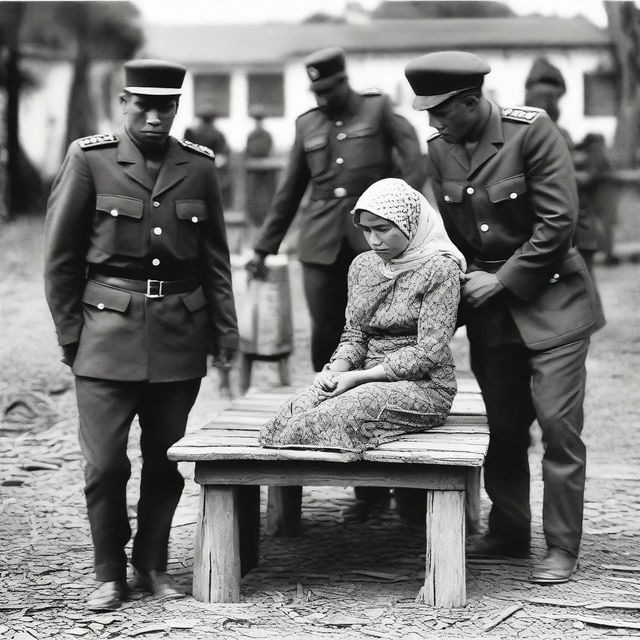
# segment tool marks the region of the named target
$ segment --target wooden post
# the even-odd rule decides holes
[[[465,493],[466,501],[465,507],[466,511],[466,530],[468,534],[477,534],[480,530],[480,495],[481,477],[482,467],[474,467],[467,470],[466,483],[466,489]]]
[[[285,537],[292,537],[299,536],[301,532],[301,510],[302,486],[270,486],[268,490],[268,498],[266,532],[268,535]]]
[[[426,604],[442,607],[457,607],[466,605],[465,564],[465,530],[464,491],[450,491],[428,490],[427,495],[426,538],[426,551],[424,597]]]
[[[200,495],[200,508],[195,543],[193,585],[193,595],[196,600],[207,602],[240,602],[240,554],[239,531],[239,503],[237,486],[202,485]]]

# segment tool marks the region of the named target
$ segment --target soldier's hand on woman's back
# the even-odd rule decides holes
[[[258,253],[254,253],[254,255],[248,262],[245,267],[250,276],[250,277],[262,280],[266,278],[267,268],[265,264],[266,255]]]

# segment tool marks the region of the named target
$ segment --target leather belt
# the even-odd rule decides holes
[[[108,276],[94,273],[90,275],[90,279],[105,285],[128,291],[143,293],[149,298],[161,298],[167,295],[190,292],[196,289],[201,283],[195,279],[163,281],[165,280],[141,280]]]

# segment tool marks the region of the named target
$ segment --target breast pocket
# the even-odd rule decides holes
[[[328,139],[326,135],[317,135],[304,138],[303,145],[307,162],[312,178],[326,171],[328,167],[329,159]]]
[[[205,201],[192,199],[194,200],[178,200],[175,202],[176,214],[178,221],[178,231],[174,246],[174,251],[177,258],[187,260],[192,260],[197,258],[198,254],[198,248],[200,223],[208,220],[209,216],[207,205]]]
[[[149,241],[143,221],[144,204],[143,200],[124,196],[108,194],[98,194],[96,198],[96,214],[94,220],[91,242],[98,248],[111,255],[120,255],[136,257],[141,257],[147,253]]]
[[[343,151],[342,155],[345,161],[345,166],[350,168],[355,167],[364,167],[384,164],[383,149],[381,137],[376,130],[370,127],[360,127],[345,130],[346,136],[343,141]]]

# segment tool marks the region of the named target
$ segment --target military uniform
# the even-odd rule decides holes
[[[319,108],[312,109],[296,119],[296,133],[285,176],[254,246],[256,251],[263,254],[276,253],[308,186],[310,190],[308,204],[300,213],[300,228],[297,252],[304,269],[305,292],[312,320],[312,360],[317,371],[326,363],[337,345],[344,325],[347,273],[351,261],[356,254],[369,249],[362,233],[353,225],[350,213],[362,192],[379,179],[395,174],[392,150],[396,150],[401,160],[402,176],[413,188],[421,189],[426,175],[415,130],[406,126],[406,120],[394,112],[389,98],[375,90],[360,93],[350,90],[340,114],[330,118]],[[321,62],[308,63],[308,69],[317,70],[316,83],[324,80]],[[335,55],[325,59],[335,63]]]
[[[466,256],[470,270],[495,274],[505,289],[477,308],[463,303],[461,310],[470,343],[472,368],[480,384],[489,419],[491,438],[485,466],[485,485],[492,502],[489,524],[490,531],[520,549],[529,549],[530,526],[528,449],[530,424],[536,417],[543,432],[544,528],[547,545],[577,556],[581,537],[586,454],[582,439],[585,360],[590,335],[604,323],[602,310],[584,261],[572,245],[578,210],[576,189],[570,155],[562,136],[544,111],[527,107],[502,109],[489,101],[490,112],[476,145],[469,151],[464,144],[448,142],[437,133],[428,142],[438,203],[451,238]],[[424,84],[440,60],[425,56],[407,66],[406,75],[419,96],[426,95],[427,109],[437,107]],[[464,91],[465,81],[451,89]]]
[[[132,563],[141,570],[165,570],[170,523],[184,484],[175,464],[166,459],[166,449],[184,434],[187,417],[207,368],[207,352],[234,349],[238,338],[223,214],[213,152],[208,148],[169,137],[157,176],[126,130],[115,134],[91,136],[72,142],[53,185],[48,203],[45,230],[45,290],[61,347],[79,346],[73,362],[80,418],[80,441],[85,460],[86,496],[95,550],[95,576],[102,582],[122,580],[126,573],[124,547],[130,535],[126,503],[126,484],[131,469],[126,454],[128,432],[133,416],[138,413],[142,430],[143,471]]]

